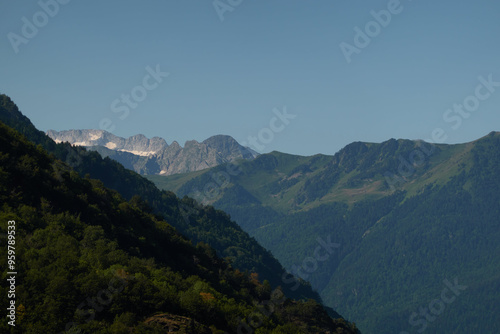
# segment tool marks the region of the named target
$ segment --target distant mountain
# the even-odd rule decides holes
[[[161,188],[175,191],[180,196],[188,195],[225,211],[246,231],[272,252],[289,271],[311,282],[326,303],[357,323],[360,329],[368,333],[398,333],[433,332],[467,333],[472,332],[496,333],[500,331],[500,228],[500,133],[494,132],[473,142],[454,145],[432,144],[421,141],[391,139],[382,143],[356,142],[348,145],[333,156],[319,155],[306,157],[273,152],[242,163],[239,173],[215,189],[205,186],[213,182],[213,177],[227,168],[223,165],[200,172],[169,176],[147,176]],[[330,237],[332,254],[318,253],[318,247]]]
[[[56,142],[68,142],[72,145],[83,146],[99,152],[102,156],[111,158],[121,163],[127,168],[131,169],[143,175],[170,175],[201,170],[219,165],[223,163],[234,162],[241,159],[252,160],[258,155],[255,151],[242,146],[230,136],[222,135],[213,136],[200,143],[194,140],[186,142],[183,148],[175,141],[169,145],[164,139],[157,137],[150,139],[141,134],[126,138],[121,138],[103,130],[77,130],[59,131],[49,130],[46,134]]]
[[[68,142],[73,145],[88,147],[98,146],[102,146],[112,150],[131,153],[135,155],[144,156],[150,156],[168,147],[168,145],[164,139],[157,137],[150,139],[141,134],[126,138],[119,137],[103,130],[74,130],[62,131],[48,130],[46,134],[57,143],[64,142]]]

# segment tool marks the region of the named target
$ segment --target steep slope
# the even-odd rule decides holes
[[[343,260],[322,294],[330,304],[345,303],[347,314],[360,319],[364,310],[371,308],[371,304],[361,300],[369,296],[374,300],[386,300],[380,304],[380,313],[389,317],[394,328],[421,331],[428,327],[437,332],[444,332],[448,328],[459,334],[473,331],[494,333],[500,331],[500,321],[497,316],[500,303],[500,242],[500,181],[498,169],[500,165],[500,134],[492,133],[472,144],[470,162],[472,167],[455,175],[444,186],[434,185],[428,186],[419,194],[404,201],[371,228],[358,248]],[[382,330],[387,322],[370,314],[362,321],[375,330]],[[361,268],[366,275],[361,281],[357,274]],[[447,288],[454,293],[446,297],[442,292]],[[429,308],[428,316],[421,312],[422,308]],[[351,280],[348,287],[344,282],[346,276]],[[398,311],[391,305],[397,305]],[[459,285],[454,289],[449,287]]]
[[[366,332],[381,332],[389,317],[391,332],[404,331],[413,332],[427,326],[435,333],[452,327],[457,334],[479,329],[492,333],[499,329],[499,321],[494,318],[500,301],[498,286],[500,255],[499,248],[491,241],[498,240],[500,196],[496,183],[499,165],[494,164],[499,155],[500,140],[497,132],[476,141],[458,145],[432,145],[419,141],[392,139],[380,144],[355,142],[347,146],[334,156],[303,157],[274,152],[241,164],[240,173],[214,190],[204,186],[213,182],[212,175],[223,172],[223,165],[201,173],[180,175],[175,177],[149,177],[162,188],[175,190],[179,195],[188,194],[224,210],[263,245],[272,251],[288,270],[312,283],[327,303],[352,319]],[[448,308],[437,320],[422,319],[419,308],[427,306],[447,286],[442,281],[452,282],[457,276],[471,293]],[[328,257],[316,252],[317,247],[329,239],[334,246]]]
[[[170,175],[206,169],[223,163],[236,161],[242,159],[253,159],[258,153],[242,146],[230,136],[219,135],[213,136],[200,143],[194,140],[186,142],[183,148],[175,141],[169,146],[163,138],[156,137],[149,139],[142,135],[138,135],[124,139],[102,130],[77,130],[59,131],[49,130],[46,134],[57,143],[68,142],[73,145],[82,146],[98,151],[103,157],[109,157],[119,162],[128,168],[144,175]]]
[[[137,194],[152,208],[154,213],[159,215],[168,221],[181,233],[196,243],[205,242],[215,249],[220,257],[228,258],[234,267],[242,271],[258,273],[262,280],[268,280],[273,288],[284,285],[284,291],[287,296],[298,299],[303,298],[311,298],[320,301],[319,295],[313,291],[308,283],[291,278],[280,264],[272,255],[245,232],[224,213],[207,206],[201,206],[188,198],[179,199],[173,193],[159,190],[149,181],[132,171],[126,169],[118,163],[108,158],[103,159],[98,153],[85,150],[81,147],[74,147],[67,143],[56,143],[42,132],[36,129],[27,117],[23,115],[9,97],[0,94],[0,120],[23,134],[31,141],[40,145],[57,158],[65,162],[82,176],[88,175],[92,178],[101,180],[106,187],[116,190],[128,201]],[[334,311],[330,310],[330,315],[339,316]]]
[[[146,211],[148,207],[136,197],[127,203],[117,192],[105,188],[100,181],[80,178],[70,167],[46,153],[40,145],[36,147],[15,131],[0,122],[0,201],[1,233],[6,235],[16,255],[9,268],[2,264],[2,276],[15,280],[15,287],[2,285],[0,293],[10,299],[2,298],[0,304],[5,309],[14,304],[14,312],[9,312],[11,324],[6,321],[0,323],[2,333],[56,333],[69,332],[92,333],[163,333],[168,332],[191,333],[217,333],[241,331],[242,327],[258,329],[262,333],[279,333],[293,322],[293,333],[356,333],[355,327],[341,320],[330,319],[324,309],[314,301],[298,302],[285,298],[280,289],[272,291],[268,282],[260,282],[257,275],[246,276],[217,257],[212,249],[205,244],[194,246],[165,221]],[[7,247],[1,247],[0,256],[7,259]]]

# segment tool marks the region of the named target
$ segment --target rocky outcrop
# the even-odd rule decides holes
[[[191,318],[165,313],[163,314],[159,314],[146,319],[145,323],[148,325],[152,325],[155,327],[159,327],[167,333],[171,333],[202,334],[212,334],[212,330],[208,327],[199,323]]]

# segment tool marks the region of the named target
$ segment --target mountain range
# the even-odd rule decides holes
[[[109,157],[119,162],[124,166],[143,175],[149,175],[153,174],[166,175],[197,171],[216,166],[223,163],[232,162],[241,159],[251,160],[257,157],[258,153],[241,145],[230,136],[222,135],[213,136],[200,143],[194,140],[187,141],[183,148],[175,141],[168,145],[164,139],[159,137],[148,138],[140,134],[127,138],[118,137],[104,130],[76,130],[60,131],[48,130],[46,134],[57,143],[67,142],[73,145],[82,146],[98,152],[104,157]]]
[[[172,175],[147,175],[147,180],[108,157],[103,158],[96,152],[66,143],[56,143],[33,126],[7,96],[0,98],[0,120],[15,129],[76,171],[75,180],[99,179],[106,186],[119,192],[131,205],[163,219],[201,248],[212,247],[216,255],[227,259],[233,267],[248,273],[258,273],[259,280],[267,280],[272,289],[280,286],[288,297],[299,299],[310,298],[324,304],[331,317],[340,318],[338,312],[357,325],[346,323],[353,331],[357,326],[365,333],[495,333],[500,332],[500,319],[496,316],[500,309],[500,218],[500,133],[493,132],[473,142],[453,145],[427,143],[419,140],[390,139],[382,143],[353,142],[334,155],[301,156],[276,152],[258,155],[250,159],[237,159],[194,171]],[[255,332],[291,333],[341,331],[347,328],[317,330],[319,323],[341,326],[342,318],[334,325],[324,318],[319,308],[310,307],[306,312],[302,303],[289,302],[303,309],[296,313],[312,319],[312,324],[288,315],[286,324],[274,329],[260,328]],[[162,320],[175,318],[178,323],[194,320],[201,324],[211,324],[205,315],[187,312],[167,315]],[[21,170],[30,170],[30,161],[21,161]],[[133,150],[124,144],[120,149]],[[317,309],[321,319],[313,316]],[[228,324],[218,324],[222,329]],[[147,322],[156,321],[153,316]]]
[[[263,154],[251,161],[240,161],[238,174],[225,179],[223,183],[214,183],[214,176],[223,173],[227,168],[223,165],[200,172],[167,176],[147,176],[161,188],[174,191],[179,196],[186,195],[225,211],[246,231],[277,257],[290,272],[311,282],[326,304],[357,323],[361,330],[370,333],[391,333],[440,332],[466,333],[472,331],[493,333],[500,331],[500,320],[496,315],[500,308],[500,173],[500,133],[493,132],[471,143],[451,145],[427,143],[419,140],[390,139],[382,143],[354,142],[333,155],[300,156],[275,152]],[[438,296],[450,286],[455,286],[454,303],[443,302]],[[332,254],[318,253],[318,248],[326,240],[332,245]]]

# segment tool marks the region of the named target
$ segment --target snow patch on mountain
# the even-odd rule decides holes
[[[135,155],[142,156],[149,156],[153,155],[157,153],[157,151],[144,151],[132,150],[120,149],[116,151],[125,152],[127,152]]]
[[[76,130],[60,131],[48,130],[47,135],[57,142],[68,142],[73,145],[84,146],[92,150],[98,151],[103,157],[109,157],[116,160],[125,166],[143,175],[152,174],[169,175],[201,170],[230,162],[235,162],[242,159],[247,160],[255,159],[257,153],[241,145],[232,137],[225,135],[215,135],[202,142],[194,140],[186,141],[184,148],[175,141],[169,146],[163,138],[155,137],[149,139],[145,136],[140,134],[126,138],[122,138],[103,130]]]
[[[100,139],[102,137],[102,133],[94,134],[91,133],[90,136],[90,140],[93,141]]]

